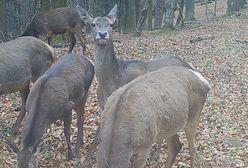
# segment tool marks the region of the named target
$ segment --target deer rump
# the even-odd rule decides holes
[[[144,167],[145,162],[153,143],[162,139],[167,139],[177,134],[178,132],[186,127],[190,127],[190,123],[199,122],[199,117],[209,89],[208,84],[203,82],[190,70],[183,67],[166,67],[157,71],[149,73],[137,78],[129,83],[118,89],[108,98],[101,117],[100,138],[100,146],[98,156],[98,168],[113,167],[119,167],[124,168],[133,167]]]
[[[16,121],[13,126],[12,131],[12,135],[16,134],[19,128],[24,117],[26,111],[25,106],[27,97],[29,93],[29,85],[30,81],[34,82],[51,66],[54,61],[54,52],[52,47],[48,45],[44,42],[36,38],[32,37],[21,37],[14,40],[9,41],[0,45],[0,95],[5,94],[13,93],[19,90],[22,101],[21,110],[18,116]]]
[[[54,60],[54,53],[52,48],[48,45],[40,40],[33,37],[20,37],[20,38],[4,43],[0,45],[0,86],[2,86],[0,91],[0,95],[2,94],[6,94],[18,91],[32,80],[33,82],[47,70],[52,64]]]
[[[94,74],[85,72],[88,70],[93,69],[93,65],[89,61],[78,54],[68,54],[62,58],[43,75],[37,81],[31,89],[30,93],[27,100],[26,107],[29,115],[25,124],[23,133],[24,143],[28,134],[32,134],[33,140],[42,138],[40,136],[36,137],[37,132],[36,131],[40,129],[45,129],[44,127],[54,122],[62,117],[66,113],[71,111],[75,104],[79,102],[83,97],[88,90],[90,86]],[[89,80],[85,83],[85,79]],[[38,131],[41,133],[43,131]]]

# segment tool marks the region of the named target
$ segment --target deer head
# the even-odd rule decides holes
[[[20,168],[34,168],[38,167],[37,157],[40,152],[41,144],[43,143],[36,143],[38,144],[34,146],[36,147],[22,147],[21,151],[9,138],[8,138],[2,133],[0,131],[0,139],[3,139],[3,142],[16,154],[17,158],[17,167]]]
[[[86,22],[91,23],[91,24],[93,31],[93,36],[96,43],[102,46],[105,46],[107,42],[107,41],[111,39],[111,36],[112,28],[117,16],[117,6],[116,4],[106,17],[97,17],[93,18],[83,10],[79,8],[78,7],[80,18]]]

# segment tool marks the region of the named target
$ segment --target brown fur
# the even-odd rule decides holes
[[[101,117],[101,124],[100,149],[98,155],[98,168],[127,168],[130,166],[134,168],[144,167],[148,155],[153,143],[162,139],[166,140],[168,144],[168,150],[169,154],[166,166],[171,167],[174,160],[181,147],[177,134],[180,130],[185,129],[190,146],[191,166],[194,167],[195,149],[194,141],[196,128],[199,122],[200,114],[206,98],[209,88],[208,84],[203,82],[192,72],[185,68],[181,67],[166,67],[157,71],[146,74],[134,80],[115,91],[108,99]]]
[[[67,32],[70,40],[70,47],[68,51],[68,53],[72,52],[73,48],[76,43],[76,40],[75,35],[77,36],[80,41],[83,48],[83,50],[84,54],[86,49],[85,46],[85,39],[82,28],[83,29],[85,29],[85,24],[79,16],[77,9],[78,8],[72,7],[67,8],[63,7],[65,8],[59,8],[53,9],[44,13],[39,14],[34,17],[32,21],[23,34],[23,36],[33,36],[41,39],[44,40],[48,39],[48,43],[50,44],[51,38],[53,34],[62,34]]]
[[[158,59],[146,61],[128,60],[122,60],[117,58],[114,49],[113,41],[111,36],[112,26],[115,21],[117,13],[117,6],[115,6],[106,17],[101,17],[91,18],[89,14],[87,18],[83,15],[81,18],[87,20],[93,24],[93,35],[95,43],[95,67],[96,75],[98,83],[97,93],[97,97],[100,105],[100,109],[103,110],[103,108],[107,99],[115,90],[133,80],[139,76],[166,66],[181,66],[186,67],[190,69],[194,69],[185,61],[178,57],[174,56],[169,56]],[[92,154],[92,152],[89,152],[84,163],[86,168],[89,161],[88,161]],[[97,140],[94,140],[92,151],[97,146]],[[104,34],[106,34],[106,37],[99,37]]]
[[[62,58],[55,64],[43,75],[39,78],[32,88],[27,100],[26,107],[29,114],[25,122],[22,137],[22,148],[18,154],[18,163],[19,167],[23,167],[27,166],[37,150],[39,144],[42,139],[43,132],[49,125],[62,118],[64,122],[64,131],[68,146],[68,158],[71,159],[75,157],[70,141],[70,127],[72,116],[72,109],[74,109],[77,113],[78,134],[76,148],[76,154],[78,154],[80,146],[82,142],[82,136],[84,107],[87,97],[88,91],[94,75],[94,68],[91,62],[79,54],[68,54]]]
[[[0,44],[0,95],[20,91],[22,100],[22,104],[21,111],[14,125],[12,134],[15,134],[19,128],[25,114],[25,105],[26,101],[29,91],[29,85],[30,81],[34,82],[51,66],[54,61],[54,53],[53,48],[42,41],[33,37],[20,37],[20,38],[4,43]]]

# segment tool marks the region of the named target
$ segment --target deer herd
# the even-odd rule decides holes
[[[87,98],[89,89],[95,74],[98,83],[97,98],[100,105],[100,111],[101,119],[93,142],[81,167],[91,167],[90,160],[99,145],[97,156],[97,168],[143,168],[154,143],[161,144],[165,140],[167,144],[168,154],[165,167],[172,167],[174,161],[182,146],[177,133],[184,129],[189,146],[191,167],[196,167],[196,153],[195,141],[196,129],[200,120],[200,115],[209,90],[209,82],[187,62],[176,56],[166,56],[162,58],[147,61],[129,60],[121,60],[116,57],[111,31],[117,15],[117,6],[116,4],[106,17],[94,17],[81,7],[69,8],[58,8],[34,17],[31,23],[21,37],[5,43],[0,44],[0,95],[19,91],[21,96],[22,104],[20,113],[12,129],[12,137],[16,134],[27,111],[22,132],[21,149],[14,144],[1,132],[0,137],[17,154],[17,168],[38,167],[37,158],[41,147],[44,130],[53,123],[60,119],[64,122],[64,131],[68,148],[68,159],[78,158],[83,139],[84,108]],[[68,53],[55,62],[54,48],[42,41],[48,40],[49,45],[52,34],[58,34],[67,32],[70,40],[70,48]],[[87,58],[85,54],[85,37],[82,31],[87,23],[91,24],[94,43],[94,66]],[[74,149],[70,141],[70,134],[72,118],[72,108],[77,112],[77,141]],[[71,53],[76,42],[75,34],[80,41],[83,48],[83,54]],[[30,89],[30,82],[34,83]]]

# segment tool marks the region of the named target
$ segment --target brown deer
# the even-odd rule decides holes
[[[209,90],[209,84],[205,78],[199,73],[184,67],[174,66],[170,66],[148,73],[135,79],[117,90],[108,98],[101,116],[100,133],[100,145],[98,155],[97,168],[142,168],[144,167],[150,151],[154,142],[165,139],[168,147],[168,154],[167,161],[165,165],[166,168],[172,167],[174,161],[182,146],[179,140],[177,133],[181,130],[185,130],[189,146],[189,151],[191,159],[191,167],[195,166],[196,151],[195,140],[196,129],[199,123],[201,112]]]
[[[22,134],[22,146],[20,151],[17,151],[17,155],[18,167],[23,168],[29,167],[29,164],[34,166],[36,163],[36,157],[39,151],[39,145],[42,140],[44,129],[59,119],[63,119],[64,123],[64,132],[68,147],[68,159],[74,158],[76,153],[77,155],[82,141],[83,134],[82,136],[84,107],[87,99],[88,91],[94,76],[94,67],[92,63],[82,55],[78,54],[67,54],[56,63],[44,74],[36,81],[31,90],[27,100],[26,107],[29,113],[26,121],[25,122]],[[70,126],[72,118],[72,108],[77,112],[77,124],[78,130],[76,147],[74,152],[71,145],[70,138]]]
[[[14,135],[18,130],[26,112],[25,107],[26,100],[29,93],[29,84],[31,81],[34,82],[51,66],[54,61],[54,53],[53,48],[44,42],[36,38],[32,37],[20,37],[20,38],[4,43],[0,44],[0,95],[7,94],[19,91],[21,96],[22,102],[21,110],[15,123],[12,130],[12,135]]]
[[[151,61],[123,60],[116,58],[112,37],[111,35],[112,27],[116,19],[117,13],[117,4],[114,7],[106,17],[100,17],[92,18],[91,15],[79,9],[80,17],[87,22],[92,23],[93,31],[93,36],[95,44],[95,54],[94,52],[95,60],[95,70],[98,83],[97,94],[98,100],[100,105],[100,109],[102,110],[107,99],[111,95],[113,91],[126,84],[139,76],[144,74],[148,72],[154,71],[162,67],[174,65],[175,66],[181,66],[193,69],[187,62],[178,57],[172,56],[168,56],[160,59],[156,59]],[[96,148],[97,140],[95,139],[92,145],[92,149],[88,154],[85,161],[85,165],[87,165],[91,156],[93,155],[92,151]]]
[[[33,36],[39,38],[43,40],[48,40],[48,44],[52,43],[51,42],[51,39],[53,34],[62,34],[67,32],[70,40],[70,46],[68,52],[69,53],[71,53],[76,43],[76,40],[75,35],[77,36],[81,43],[81,45],[83,49],[83,53],[85,53],[86,49],[85,44],[85,38],[82,30],[86,29],[85,28],[85,24],[79,16],[78,11],[76,7],[67,7],[69,8],[63,7],[65,8],[59,8],[53,9],[44,13],[39,14],[34,17],[30,24],[25,31],[22,36]],[[81,8],[80,7],[81,11],[86,11],[85,9]]]

